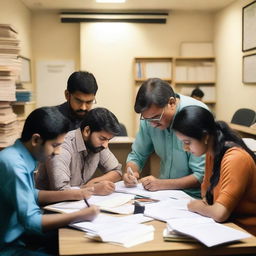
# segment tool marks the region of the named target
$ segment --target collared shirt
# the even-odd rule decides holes
[[[41,211],[38,205],[38,195],[39,191],[34,188],[34,180],[33,176],[37,163],[25,146],[17,139],[14,145],[5,149],[0,152],[0,249],[9,243],[19,243],[19,238],[25,231],[35,233],[41,234],[42,230],[41,226],[42,222],[42,216]]]
[[[88,152],[85,145],[80,128],[78,129],[68,132],[65,138],[64,142],[61,146],[60,154],[49,160],[45,164],[40,166],[36,178],[36,182],[37,188],[42,189],[59,190],[63,189],[67,189],[74,186],[80,186],[86,183],[92,177],[98,167],[102,173],[106,173],[113,170],[117,171],[121,176],[121,165],[111,151],[107,148],[98,153]]]
[[[69,120],[69,130],[73,130],[78,128],[78,126],[79,128],[82,121],[82,119],[80,119],[75,116],[72,113],[69,105],[68,102],[66,102],[60,105],[56,106],[61,113]]]
[[[195,157],[190,152],[184,152],[182,142],[177,137],[172,129],[172,122],[168,129],[162,130],[155,128],[146,120],[140,120],[140,129],[132,146],[132,150],[127,159],[127,162],[132,161],[141,169],[142,169],[147,159],[154,151],[160,158],[160,168],[159,179],[175,179],[187,176],[193,174],[199,182],[202,182],[204,174],[205,160],[205,156],[199,157]],[[198,105],[207,108],[205,104],[190,97],[179,95],[180,99],[177,106],[175,115],[183,108],[190,105]],[[183,190],[194,197],[200,197],[200,188],[192,188]]]

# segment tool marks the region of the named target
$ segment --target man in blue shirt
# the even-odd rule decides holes
[[[133,171],[133,175],[126,172],[123,177],[126,186],[135,186],[140,172],[149,156],[154,152],[160,157],[160,165],[159,178],[148,176],[140,179],[145,189],[152,191],[168,189],[181,189],[195,197],[200,197],[200,187],[204,174],[205,157],[196,157],[192,154],[184,151],[182,143],[178,139],[172,129],[172,123],[177,113],[184,107],[190,105],[198,105],[207,108],[205,104],[190,97],[175,94],[173,90],[167,82],[157,78],[152,78],[144,82],[141,86],[136,97],[135,108],[136,113],[141,113],[140,128],[135,140],[132,146],[132,151],[128,156],[126,170],[129,166]]]
[[[54,107],[46,107],[34,110],[26,119],[21,138],[17,140],[14,145],[7,148],[0,152],[0,232],[0,255],[49,255],[47,250],[46,253],[31,250],[26,247],[29,236],[36,237],[37,242],[43,240],[45,232],[51,230],[67,225],[72,222],[94,219],[99,210],[95,207],[90,207],[74,213],[68,214],[42,214],[39,205],[42,205],[65,200],[80,200],[89,196],[90,192],[86,189],[63,191],[39,191],[34,188],[34,171],[37,166],[38,161],[42,162],[51,157],[59,153],[60,146],[69,127],[68,120]],[[57,243],[53,246],[57,249]]]

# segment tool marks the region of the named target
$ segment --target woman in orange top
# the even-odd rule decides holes
[[[174,120],[172,128],[176,131],[177,136],[183,143],[185,150],[192,153],[196,156],[200,156],[206,153],[205,176],[201,188],[202,200],[192,200],[188,205],[189,210],[212,218],[218,222],[223,222],[227,220],[235,222],[256,236],[256,155],[247,147],[243,141],[226,123],[221,121],[215,122],[212,114],[207,110],[198,106],[189,106],[182,109],[177,115]]]

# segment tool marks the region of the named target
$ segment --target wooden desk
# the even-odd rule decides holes
[[[237,131],[241,134],[242,137],[248,137],[256,139],[256,129],[254,128],[249,127],[241,125],[230,123],[229,122],[229,126],[233,129]]]
[[[198,243],[165,242],[163,241],[162,232],[166,225],[167,224],[159,221],[153,221],[148,224],[153,224],[155,227],[155,237],[153,241],[146,242],[130,248],[127,248],[120,246],[107,243],[95,242],[84,237],[84,232],[67,228],[63,228],[59,230],[59,251],[60,255],[90,255],[97,256],[101,255],[134,256],[179,256],[220,255],[256,255],[256,237],[245,239],[238,243],[230,245],[225,245],[209,248]],[[229,226],[238,227],[233,224],[228,224]]]

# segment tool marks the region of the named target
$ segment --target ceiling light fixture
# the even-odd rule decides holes
[[[96,0],[96,2],[101,3],[123,3],[127,0]]]

